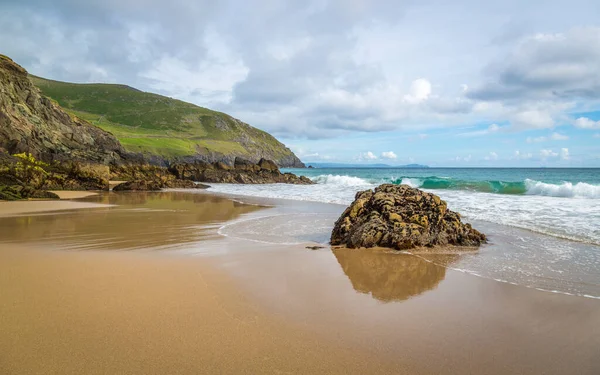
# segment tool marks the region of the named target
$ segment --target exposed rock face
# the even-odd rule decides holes
[[[112,191],[161,191],[162,187],[159,181],[155,180],[149,180],[151,181],[143,180],[134,180],[136,181],[131,181],[120,184],[114,187]]]
[[[171,180],[167,181],[155,180],[136,180],[134,181],[129,181],[118,185],[113,188],[113,191],[159,191],[164,188],[198,189],[203,189],[209,187],[201,184],[195,184],[194,182],[187,180]]]
[[[272,172],[279,171],[279,170],[277,166],[273,161],[269,160],[262,158],[264,159],[260,159],[258,163],[257,163],[260,168],[260,169],[270,171]]]
[[[40,189],[38,189],[12,176],[4,174],[0,174],[0,200],[5,200],[9,201],[34,198],[37,199],[56,199],[60,198],[56,194]]]
[[[219,162],[212,164],[202,162],[188,163],[178,163],[170,166],[169,171],[174,174],[176,178],[202,182],[223,183],[262,184],[270,183],[309,184],[314,184],[311,180],[303,176],[299,177],[291,173],[281,173],[273,161],[262,159],[256,164],[241,158],[236,158],[233,167],[223,163]]]
[[[460,215],[447,209],[447,204],[437,196],[405,185],[384,184],[373,190],[368,190],[357,193],[354,201],[344,212],[335,224],[331,238],[331,245],[345,245],[350,248],[379,246],[400,250],[418,247],[429,247],[439,245],[472,246],[479,246],[486,241],[486,236],[472,228],[470,224],[463,224],[460,219]]]
[[[110,175],[111,180],[124,180],[129,181],[118,185],[113,188],[114,191],[156,191],[165,188],[181,188],[186,189],[207,188],[207,185],[196,184],[191,180],[180,179],[177,174],[166,168],[154,165],[144,164],[124,164],[116,166],[111,166]]]
[[[147,180],[160,180],[164,181],[177,178],[167,168],[155,165],[145,164],[122,164],[118,165],[114,165],[110,167],[110,180],[124,181]]]
[[[119,161],[126,152],[114,136],[86,122],[68,114],[46,97],[40,95],[39,91],[31,82],[26,71],[20,66],[7,57],[0,55],[0,147],[4,148],[11,154],[26,152],[30,153],[38,159],[48,162],[56,160],[83,160],[106,164]]]
[[[63,162],[61,163],[55,162],[46,168],[49,173],[43,188],[50,190],[108,190],[109,184],[109,167],[105,165],[79,162]]]
[[[181,189],[205,189],[209,187],[208,185],[200,184],[201,183],[196,183],[190,180],[184,180],[176,179],[167,183],[167,184],[166,188]]]
[[[46,163],[36,159],[30,153],[23,153],[12,156],[0,148],[0,189],[4,192],[1,199],[6,200],[34,198],[59,198],[55,194],[47,192],[47,190],[108,190],[108,183],[109,167],[104,165],[78,162],[56,162]]]

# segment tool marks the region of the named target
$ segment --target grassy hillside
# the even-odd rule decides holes
[[[85,120],[115,135],[124,147],[129,151],[157,155],[167,159],[172,159],[196,155],[209,155],[220,154],[228,156],[240,156],[252,159],[259,157],[266,157],[274,160],[283,166],[292,165],[297,159],[293,153],[268,133],[252,127],[223,113],[214,111],[181,101],[155,94],[140,91],[124,85],[102,84],[78,84],[54,81],[33,76],[29,76],[33,83],[47,96],[56,101],[69,113]]]

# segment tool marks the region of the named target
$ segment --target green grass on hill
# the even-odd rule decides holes
[[[115,135],[127,150],[134,152],[143,152],[170,158],[192,155],[198,153],[214,152],[224,154],[251,155],[259,151],[270,153],[274,159],[291,155],[291,151],[269,134],[234,119],[228,115],[178,100],[150,93],[143,92],[124,85],[102,84],[78,84],[54,81],[30,75],[31,80],[45,95],[54,100],[70,114],[81,118]]]

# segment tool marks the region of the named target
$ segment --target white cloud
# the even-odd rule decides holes
[[[568,140],[570,136],[564,135],[556,132],[552,133],[552,134],[550,138],[553,140]]]
[[[599,108],[600,27],[578,27],[598,24],[594,0],[576,0],[567,8],[562,0],[544,1],[544,17],[539,17],[540,2],[507,1],[500,7],[487,4],[473,8],[472,1],[458,1],[449,6],[442,2],[353,1],[279,2],[260,0],[253,2],[186,0],[171,2],[149,1],[0,1],[1,50],[35,74],[69,82],[112,81],[186,100],[234,115],[244,121],[285,139],[343,137],[353,132],[402,131],[406,134],[431,133],[430,129],[499,123],[463,136],[490,135],[504,130],[547,129],[568,122],[562,118],[569,113],[591,112]],[[363,146],[357,140],[343,157],[350,160]],[[445,155],[459,154],[448,141]],[[600,130],[600,123],[590,120],[586,128]],[[416,157],[421,159],[429,152],[423,149]],[[376,150],[393,148],[385,145]]]
[[[493,161],[498,160],[498,156],[496,152],[490,152],[484,159],[487,161]]]
[[[533,154],[531,153],[523,153],[518,150],[516,150],[514,154],[514,159],[521,160],[528,160],[533,158]]]
[[[229,103],[233,97],[232,93],[235,85],[248,77],[249,69],[240,58],[227,45],[220,34],[213,30],[207,30],[202,41],[206,53],[203,60],[196,64],[188,64],[176,57],[169,54],[164,54],[156,60],[152,67],[139,73],[140,77],[148,79],[150,87],[155,91],[165,92],[172,96],[195,102],[199,101],[211,105],[216,105],[220,103]]]
[[[425,79],[421,78],[413,81],[410,88],[409,94],[404,96],[405,100],[410,103],[418,103],[427,99],[431,94],[432,90],[432,86],[430,82]]]
[[[359,155],[357,159],[362,161],[363,160],[369,161],[378,159],[377,156],[370,151],[367,152],[359,154]]]
[[[527,137],[526,142],[529,143],[539,143],[544,142],[548,140],[548,138],[544,136],[539,136],[541,137],[534,137],[536,138],[531,137]]]
[[[600,61],[600,27],[575,27],[561,33],[549,34],[533,33],[518,40],[509,53],[499,59],[496,64],[490,67],[490,73],[496,74],[490,81],[474,90],[470,90],[470,96],[475,99],[521,103],[527,100],[534,101],[538,100],[560,101],[566,98],[596,98],[600,90],[600,82],[597,78]],[[534,123],[548,124],[548,120],[534,117]]]
[[[585,117],[580,117],[574,121],[574,126],[581,129],[600,129],[600,121],[595,121]]]
[[[381,158],[386,159],[397,159],[397,155],[392,151],[387,151],[389,152],[382,152],[381,157]]]
[[[592,136],[595,138],[600,138],[600,133],[596,133]]]
[[[540,152],[540,157],[544,160],[550,158],[554,158],[558,156],[558,153],[557,153],[550,149],[541,149]]]
[[[549,137],[545,136],[535,137],[527,137],[526,142],[529,143],[538,143],[545,142],[551,140],[555,141],[564,140],[568,140],[569,136],[554,132]]]
[[[567,148],[561,148],[560,151],[555,151],[551,149],[541,149],[540,152],[540,157],[542,160],[555,159],[565,160],[569,160],[570,156],[569,149]]]
[[[554,121],[551,115],[547,112],[540,110],[529,109],[529,110],[519,111],[513,114],[510,118],[511,125],[517,128],[522,129],[539,129],[552,128],[554,125]]]
[[[457,156],[453,159],[454,161],[461,162],[470,162],[472,158],[472,155],[469,154],[469,155],[465,157]]]
[[[491,124],[486,129],[468,132],[458,134],[459,136],[470,137],[482,136],[496,133],[502,130],[503,130],[504,127],[499,126],[496,124]]]
[[[306,154],[302,156],[305,158],[311,158],[311,157],[315,158],[319,158],[319,156],[320,156],[318,152],[315,153],[310,154]]]

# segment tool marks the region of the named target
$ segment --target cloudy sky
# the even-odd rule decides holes
[[[404,164],[413,162],[439,166],[600,166],[600,2],[596,0],[542,1],[503,0],[494,2],[425,0],[416,1],[368,0],[292,1],[260,0],[251,1],[173,0],[0,0],[0,53],[8,55],[35,75],[73,82],[116,82],[174,97],[228,113],[271,133],[293,149],[303,161]]]

